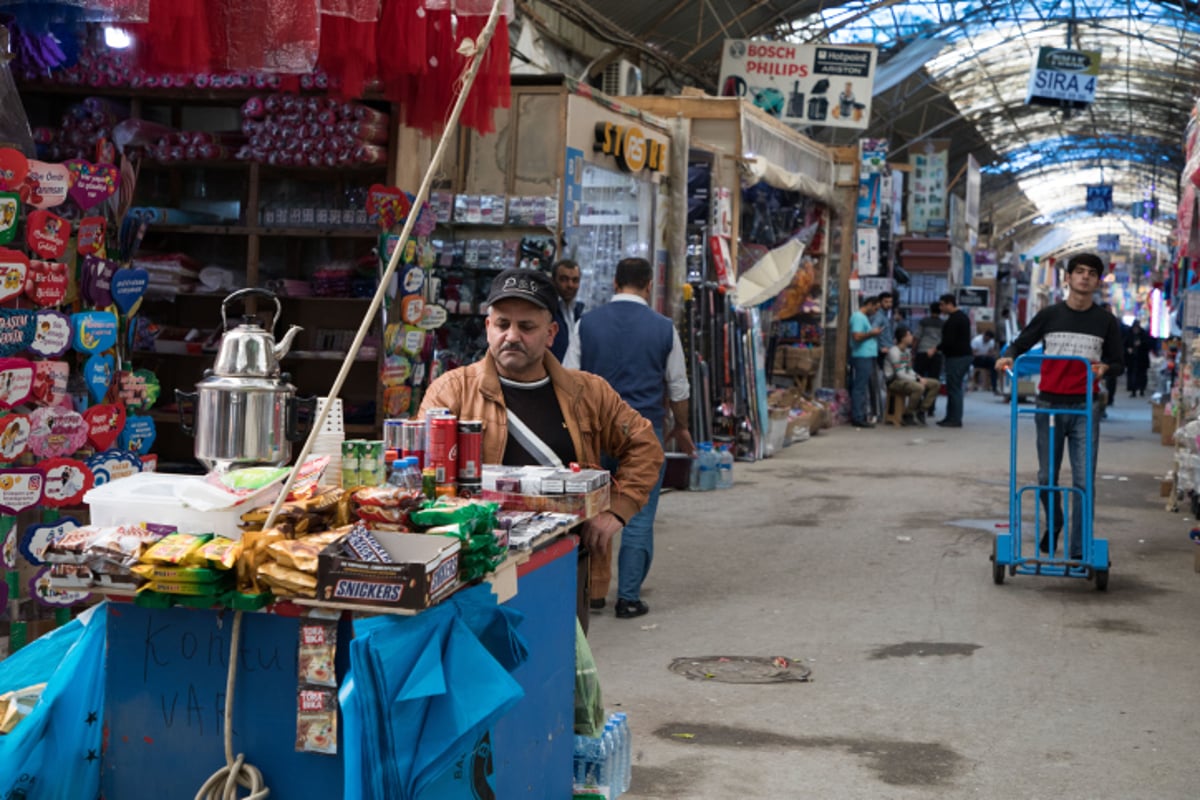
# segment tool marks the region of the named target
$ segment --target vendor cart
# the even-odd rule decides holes
[[[1047,360],[1067,360],[1081,362],[1087,371],[1087,388],[1084,408],[1020,407],[1016,392],[1011,397],[1010,488],[1009,532],[996,535],[992,560],[993,581],[1002,585],[1006,574],[1081,578],[1094,581],[1096,589],[1103,591],[1107,588],[1110,566],[1108,540],[1094,538],[1094,469],[1087,469],[1084,488],[1058,484],[1057,470],[1051,469],[1047,484],[1018,485],[1018,426],[1021,416],[1047,416],[1049,429],[1047,458],[1052,465],[1057,462],[1055,427],[1066,417],[1081,416],[1085,418],[1085,464],[1092,464],[1095,457],[1095,410],[1093,404],[1093,376],[1090,363],[1082,357],[1027,354],[1016,359],[1009,374],[1021,374]],[[1068,543],[1074,515],[1081,514],[1081,552],[1079,558],[1070,558]],[[1057,530],[1063,533],[1046,537],[1045,548],[1039,546],[1043,532]],[[1026,503],[1033,506],[1032,520],[1026,520],[1023,512]],[[1028,538],[1024,534],[1024,527],[1030,527]],[[1044,497],[1048,500],[1044,510],[1041,501]],[[1064,519],[1055,519],[1060,512]]]

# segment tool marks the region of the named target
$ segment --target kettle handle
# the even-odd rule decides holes
[[[268,290],[259,288],[246,288],[234,292],[225,297],[221,304],[222,331],[227,329],[226,305],[237,298],[243,298],[252,295],[267,297],[274,301],[276,309],[275,314],[272,320],[270,330],[273,333],[281,313],[282,309],[278,296]]]
[[[285,438],[290,442],[297,442],[302,441],[308,437],[313,422],[316,416],[317,396],[307,397],[308,398],[295,397],[290,399],[290,407],[286,415]],[[299,422],[302,410],[306,411],[305,422],[302,427]]]
[[[185,392],[177,388],[175,392],[181,428],[185,434],[195,436],[195,427],[196,405],[198,402],[198,392]],[[190,407],[191,420],[189,423],[186,413]]]

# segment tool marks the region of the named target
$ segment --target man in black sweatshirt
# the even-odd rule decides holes
[[[938,348],[945,358],[947,401],[946,416],[936,424],[943,427],[962,428],[963,399],[965,379],[973,360],[973,352],[971,348],[971,323],[965,312],[958,308],[954,294],[943,294],[940,299],[941,311],[948,315],[943,325],[941,342]]]
[[[1119,323],[1113,315],[1094,303],[1093,295],[1099,286],[1105,265],[1097,255],[1086,253],[1073,256],[1067,264],[1068,299],[1040,310],[996,363],[996,371],[1008,369],[1016,358],[1041,342],[1045,356],[1079,356],[1091,363],[1093,380],[1092,439],[1091,464],[1086,464],[1087,417],[1081,414],[1036,414],[1039,486],[1058,486],[1065,442],[1069,454],[1074,488],[1069,537],[1069,554],[1072,561],[1082,558],[1083,497],[1089,482],[1089,470],[1093,485],[1098,447],[1100,384],[1106,375],[1119,375],[1123,366],[1123,345]],[[1047,360],[1042,362],[1037,407],[1081,411],[1086,410],[1087,370],[1079,361]],[[1039,546],[1043,553],[1054,552],[1063,524],[1060,491],[1039,492],[1046,522]],[[1050,430],[1054,430],[1054,459],[1049,463]]]

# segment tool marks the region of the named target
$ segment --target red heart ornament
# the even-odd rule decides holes
[[[111,164],[93,164],[84,160],[76,159],[63,163],[65,167],[70,171],[72,178],[68,194],[80,208],[86,211],[100,204],[117,191],[119,180],[119,170]]]
[[[57,306],[64,301],[68,286],[68,268],[66,264],[50,261],[32,260],[29,265],[26,276],[24,290],[26,296],[41,307]]]
[[[401,189],[380,184],[373,184],[369,190],[366,206],[368,214],[377,216],[379,227],[383,230],[388,230],[406,218],[411,208],[411,201]]]
[[[90,407],[84,412],[83,416],[87,424],[87,439],[98,451],[109,450],[116,441],[125,424],[126,416],[126,411],[123,405],[115,404],[103,404]]]
[[[26,243],[35,254],[46,259],[57,259],[64,253],[70,236],[71,226],[70,222],[48,211],[39,209],[30,213],[26,219]]]
[[[86,217],[77,222],[77,252],[81,255],[99,255],[104,253],[106,241],[106,225],[103,217]]]
[[[30,265],[29,259],[22,252],[0,248],[0,303],[3,303],[21,294],[24,290],[26,276]]]
[[[20,152],[12,148],[0,148],[0,190],[9,191],[18,191],[23,184],[29,169],[28,159]]]

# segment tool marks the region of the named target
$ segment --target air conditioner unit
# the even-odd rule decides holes
[[[620,59],[605,66],[601,81],[601,92],[611,96],[642,95],[642,81],[641,70],[633,63],[625,59]]]

